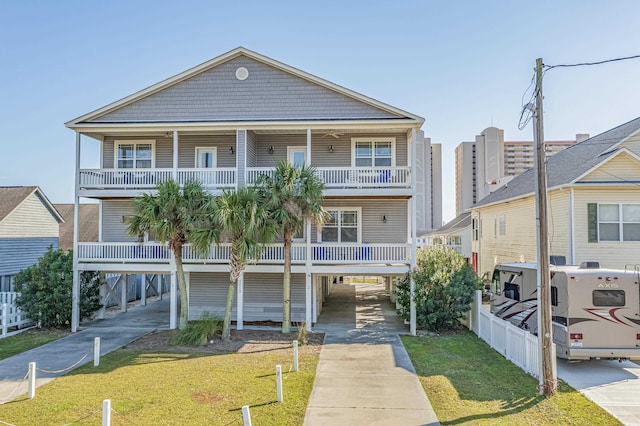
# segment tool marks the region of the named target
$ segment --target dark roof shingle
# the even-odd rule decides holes
[[[547,159],[547,187],[552,188],[570,183],[613,154],[612,148],[624,139],[640,130],[640,117],[598,135],[566,148]],[[492,204],[505,200],[532,194],[535,190],[535,175],[534,170],[530,169],[515,178],[497,190],[477,202],[472,208]]]
[[[13,186],[9,187],[0,187],[0,222],[8,215],[33,192],[38,188],[35,186]]]

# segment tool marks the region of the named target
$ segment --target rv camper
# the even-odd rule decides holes
[[[551,302],[553,337],[558,357],[574,360],[583,360],[596,358],[640,360],[640,279],[638,270],[632,271],[601,269],[597,262],[585,262],[580,266],[551,266]],[[538,334],[537,304],[537,265],[533,263],[506,263],[497,265],[494,271],[492,282],[491,312],[519,327]]]

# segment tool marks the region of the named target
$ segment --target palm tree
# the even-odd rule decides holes
[[[225,190],[222,196],[216,200],[212,199],[208,210],[213,212],[213,216],[209,217],[209,223],[194,230],[192,237],[192,242],[198,253],[208,252],[212,243],[219,241],[220,231],[230,244],[229,264],[230,276],[223,326],[222,338],[227,341],[230,337],[230,329],[232,302],[238,279],[249,261],[258,260],[266,244],[275,239],[276,231],[269,219],[268,212],[258,196],[257,192],[251,187],[242,187],[237,190]]]
[[[259,192],[270,212],[271,217],[283,238],[284,250],[283,305],[283,315],[282,332],[287,333],[291,331],[290,310],[291,263],[291,249],[294,236],[303,231],[305,220],[309,220],[318,225],[323,224],[327,214],[321,204],[323,197],[324,184],[317,176],[314,168],[306,165],[297,168],[291,163],[283,161],[278,164],[272,176],[262,175],[256,183]]]
[[[152,233],[163,245],[168,243],[174,257],[181,301],[179,328],[183,329],[187,326],[188,318],[188,296],[182,261],[182,251],[183,245],[189,242],[190,233],[198,221],[202,219],[210,197],[204,190],[201,184],[197,182],[187,182],[181,191],[179,183],[170,179],[157,185],[157,195],[145,194],[140,198],[134,199],[134,209],[135,213],[129,220],[128,231],[130,235],[141,237],[147,232]]]

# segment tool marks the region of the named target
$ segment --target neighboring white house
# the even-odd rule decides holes
[[[23,269],[36,263],[40,257],[44,255],[50,246],[57,250],[59,242],[59,226],[63,223],[63,219],[40,189],[36,186],[16,186],[12,187],[0,187],[0,292],[13,292],[13,276]]]
[[[423,235],[423,239],[427,245],[441,244],[454,249],[463,255],[469,264],[472,256],[471,231],[471,213],[467,212],[460,215],[450,221],[438,229]]]
[[[640,117],[608,131],[562,150],[547,159],[547,171],[549,206],[548,211],[549,221],[550,255],[565,256],[567,264],[578,264],[583,261],[599,261],[602,267],[621,268],[640,264]],[[481,200],[472,208],[473,264],[479,274],[490,272],[497,263],[536,261],[536,210],[534,194],[534,170],[529,170]]]
[[[98,243],[76,242],[75,280],[82,269],[127,274],[167,274],[173,271],[169,249],[151,240],[141,245],[126,232],[126,218],[133,213],[132,199],[154,190],[156,184],[170,177],[181,183],[197,178],[212,194],[253,183],[259,175],[271,173],[276,163],[283,160],[314,165],[326,186],[323,205],[333,218],[321,228],[309,224],[293,247],[291,320],[311,324],[316,321],[333,275],[379,275],[387,279],[404,274],[414,263],[416,229],[425,229],[430,215],[416,216],[417,180],[425,184],[429,165],[422,127],[424,119],[244,48],[238,48],[65,124],[76,132],[77,204],[81,197],[98,199],[101,207]],[[282,321],[282,245],[272,244],[257,264],[248,266],[238,284],[232,317],[240,329],[245,321]],[[183,254],[189,289],[189,308],[191,319],[206,311],[219,314],[223,312],[229,278],[226,249],[213,250],[207,259],[199,259],[187,245]],[[101,168],[87,169],[80,164],[81,149],[87,139],[100,145]],[[175,275],[173,285],[171,328],[176,326]],[[79,324],[74,316],[73,329]]]

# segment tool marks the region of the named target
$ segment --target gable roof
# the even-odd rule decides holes
[[[80,215],[79,242],[98,242],[99,220],[99,204],[80,204]],[[60,225],[59,236],[59,248],[62,250],[69,250],[73,249],[74,215],[74,204],[55,204],[55,208],[59,211],[66,223]]]
[[[239,47],[131,95],[65,123],[67,127],[74,128],[95,125],[111,125],[135,123],[205,123],[239,121],[337,120],[356,119],[408,120],[420,124],[424,122],[423,118],[330,82],[242,47]],[[242,81],[234,75],[240,66],[249,69],[249,77]],[[290,116],[285,115],[291,108],[280,110],[272,106],[296,105],[300,111]]]
[[[466,212],[459,215],[439,228],[428,233],[427,235],[435,235],[445,233],[451,233],[449,232],[465,229],[471,225],[471,212]]]
[[[35,194],[59,224],[64,222],[62,217],[41,190],[36,186],[8,186],[6,187],[0,187],[0,222],[4,219],[32,194]]]
[[[572,183],[616,153],[615,148],[626,139],[640,131],[640,117],[598,135],[566,148],[547,159],[547,188],[553,188]],[[499,189],[491,193],[475,204],[470,208],[484,206],[532,194],[535,190],[535,169],[530,169],[515,178]]]

